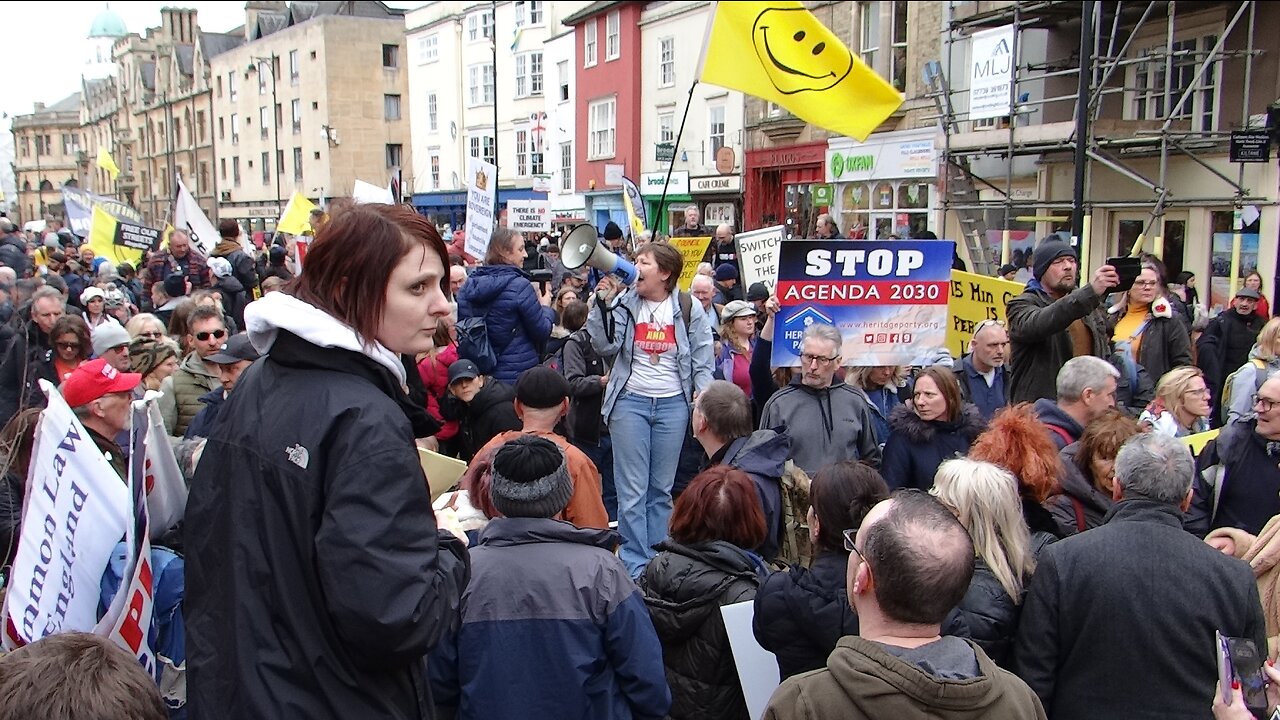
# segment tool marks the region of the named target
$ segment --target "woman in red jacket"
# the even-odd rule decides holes
[[[442,428],[433,436],[444,454],[450,454],[451,442],[458,432],[459,426],[457,420],[444,420],[440,408],[440,400],[445,394],[448,388],[448,369],[458,358],[453,319],[447,319],[439,324],[433,340],[435,346],[418,362],[418,371],[426,390],[427,410],[431,417],[442,424]]]

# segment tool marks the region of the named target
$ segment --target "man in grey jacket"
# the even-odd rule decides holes
[[[824,466],[847,460],[865,461],[878,469],[882,455],[875,434],[871,410],[861,391],[842,382],[834,381],[835,370],[840,366],[842,338],[839,331],[831,325],[816,323],[806,328],[801,345],[801,366],[790,384],[773,395],[763,408],[760,429],[776,429],[783,426],[791,441],[792,461],[811,476]]]
[[[1062,366],[1074,356],[1090,354],[1106,358],[1109,354],[1108,341],[1083,322],[1075,331],[1069,328],[1098,308],[1109,288],[1119,285],[1119,277],[1114,267],[1106,264],[1098,268],[1089,284],[1075,290],[1079,267],[1074,250],[1067,243],[1051,239],[1035,249],[1033,257],[1034,279],[1028,283],[1023,293],[1009,300],[1006,310],[1011,351],[1010,403],[1031,402],[1041,398],[1055,399],[1055,379]]]

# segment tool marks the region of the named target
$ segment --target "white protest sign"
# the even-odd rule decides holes
[[[199,249],[207,255],[211,254],[220,239],[220,235],[183,182],[179,178],[178,183],[178,196],[174,208],[174,224],[177,228],[186,230]]]
[[[381,187],[365,181],[356,179],[353,188],[353,198],[357,204],[370,203],[394,204],[394,197],[389,187]]]
[[[758,282],[764,283],[772,293],[776,285],[779,254],[785,231],[782,225],[770,227],[738,234],[735,239],[741,269],[740,286],[746,288]]]
[[[476,258],[484,258],[495,225],[496,205],[497,167],[477,158],[468,158],[467,193],[467,209],[465,217],[465,252]]]
[[[1010,87],[1013,79],[1013,51],[1015,27],[1005,26],[974,33],[970,42],[970,59],[969,120],[976,120],[1006,117],[1011,113]]]
[[[154,439],[149,437],[150,425],[147,407],[155,408],[156,403],[154,399],[148,401],[134,401],[131,414],[129,479],[128,485],[133,507],[133,520],[126,537],[127,553],[119,587],[110,605],[116,618],[109,631],[108,638],[135,656],[152,677],[159,677],[156,658],[148,638],[153,619],[154,593],[152,583],[150,528],[147,494],[152,479],[147,466],[151,463],[148,450]],[[169,440],[161,435],[160,441],[168,448]]]
[[[167,435],[157,402],[161,394],[149,390],[146,394],[147,410],[141,415],[147,422],[145,441],[145,469],[146,503],[151,522],[151,538],[155,540],[183,519],[188,496],[188,490]]]
[[[780,674],[775,655],[763,648],[756,640],[752,628],[754,601],[746,601],[720,607],[726,632],[734,659],[749,717],[753,719],[763,718],[769,699],[780,683]]]
[[[527,200],[512,200],[507,203],[508,225],[512,230],[523,231],[547,232],[551,231],[551,220],[550,205],[549,201]]]
[[[59,632],[72,631],[90,632],[101,626],[106,629],[117,619],[109,614],[100,622],[97,615],[102,577],[114,548],[124,537],[133,516],[128,489],[55,388],[41,380],[48,395],[48,407],[43,411],[35,439],[28,478],[22,528],[4,610],[6,647],[16,647]]]

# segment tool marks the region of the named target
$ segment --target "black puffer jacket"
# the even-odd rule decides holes
[[[1050,497],[1043,505],[1052,514],[1060,530],[1059,537],[1066,537],[1101,525],[1106,515],[1115,503],[1111,497],[1098,489],[1076,462],[1080,446],[1078,442],[1070,444],[1060,452],[1063,468],[1063,474],[1060,481],[1061,493]],[[1080,527],[1082,519],[1084,527]]]
[[[511,430],[521,430],[523,425],[515,412],[513,402],[515,396],[513,388],[491,377],[486,377],[482,388],[469,403],[463,403],[450,393],[441,401],[441,411],[445,420],[458,420],[459,430],[456,440],[460,460],[470,461],[477,451],[498,434]]]
[[[986,426],[979,410],[972,403],[965,403],[957,422],[923,421],[909,405],[900,405],[892,411],[889,421],[891,432],[885,445],[881,473],[891,489],[904,488],[931,489],[939,465],[945,460],[965,455]]]
[[[858,633],[858,618],[851,606],[846,593],[848,554],[828,551],[820,554],[809,569],[797,566],[770,575],[759,589],[754,604],[753,633],[762,647],[774,653],[783,679],[805,672],[825,668],[827,659],[841,637]]]
[[[672,705],[669,717],[675,720],[747,720],[748,714],[719,606],[753,600],[761,581],[755,561],[739,548],[721,541],[689,546],[667,539],[657,545],[659,553],[648,565],[639,583],[663,648],[665,672],[672,692]]]
[[[419,720],[433,716],[425,657],[442,633],[457,621],[460,597],[469,577],[466,549],[450,532],[437,530],[405,407],[409,399],[386,366],[352,350],[319,346],[281,329],[267,355],[246,369],[218,415],[193,481],[185,518],[188,703],[192,718],[389,718]],[[311,337],[331,337],[343,327],[332,320],[333,329],[313,327]]]
[[[1018,625],[1021,597],[1017,603],[1005,590],[982,558],[977,558],[974,573],[969,587],[960,603],[944,621],[942,634],[968,637],[978,644],[994,662],[1008,669],[1010,665],[1012,648]],[[1024,579],[1024,589],[1029,581],[1029,577]]]

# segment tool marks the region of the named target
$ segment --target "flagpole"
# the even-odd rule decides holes
[[[689,90],[684,111],[678,132],[676,136],[673,151],[668,166],[666,177],[651,229],[656,235],[658,224],[664,214],[665,200],[676,157],[679,152],[679,147],[691,105],[693,94],[699,81],[695,78]],[[627,192],[624,187],[623,193]]]

